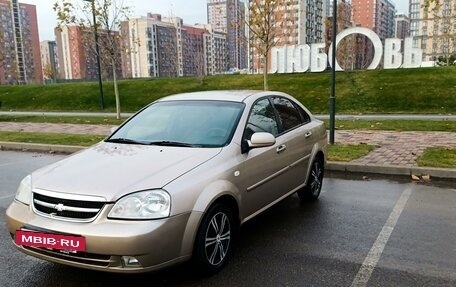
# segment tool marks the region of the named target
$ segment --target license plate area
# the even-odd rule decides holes
[[[33,247],[38,248],[45,248],[55,250],[59,250],[63,253],[85,252],[86,246],[85,238],[81,236],[56,234],[40,232],[20,230],[16,230],[14,241],[17,245]]]

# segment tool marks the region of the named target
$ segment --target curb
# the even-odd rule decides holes
[[[328,161],[326,165],[326,169],[333,171],[347,172],[366,173],[370,173],[388,175],[401,175],[405,176],[418,175],[430,175],[431,177],[443,179],[456,179],[456,169],[448,168],[417,167],[415,166],[402,166],[380,165],[366,165],[350,163],[340,162],[334,162]]]
[[[7,150],[22,151],[37,152],[58,153],[67,154],[71,154],[86,148],[81,146],[57,145],[41,144],[31,143],[9,142],[0,142],[0,150]]]
[[[443,179],[456,179],[456,169],[407,166],[374,165],[364,165],[347,162],[340,162],[328,161],[325,168],[330,171],[366,173],[380,174],[385,175],[401,175],[405,176],[418,175],[429,175],[432,177]],[[10,150],[21,151],[40,152],[55,153],[70,154],[84,149],[87,147],[79,146],[56,145],[12,142],[0,142],[0,150]]]

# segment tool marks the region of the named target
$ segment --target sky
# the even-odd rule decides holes
[[[163,17],[176,16],[182,18],[185,24],[205,23],[207,22],[206,7],[207,0],[123,0],[126,5],[133,8],[134,11],[132,17],[141,16],[145,16],[149,12],[162,14]],[[36,5],[37,10],[40,41],[49,40],[54,40],[54,28],[56,24],[56,15],[52,8],[56,0],[19,0],[19,2]],[[409,0],[391,0],[396,4],[397,12],[408,13]],[[78,0],[72,0],[73,2],[77,2]],[[82,4],[84,0],[79,0]]]

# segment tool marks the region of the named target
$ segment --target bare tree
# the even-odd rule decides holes
[[[248,19],[246,19],[245,24],[249,30],[249,41],[251,49],[260,56],[260,63],[263,74],[263,82],[264,90],[268,90],[268,78],[269,56],[271,49],[278,44],[286,42],[284,39],[284,28],[288,25],[294,25],[292,14],[287,12],[288,8],[297,4],[298,1],[294,0],[251,0],[249,4],[248,13]]]
[[[120,119],[120,99],[118,90],[117,75],[119,70],[121,70],[121,46],[123,42],[119,33],[121,22],[127,20],[131,12],[131,7],[125,5],[123,0],[84,0],[82,6],[73,4],[75,1],[65,0],[58,0],[54,5],[54,10],[57,14],[58,23],[59,27],[75,25],[81,28],[83,39],[83,45],[88,49],[92,50],[93,54],[98,56],[105,64],[110,67],[113,80],[116,104],[117,119]],[[92,33],[99,33],[98,42],[96,44]]]
[[[451,56],[456,53],[456,1],[452,0],[425,0],[423,6],[425,11],[424,20],[427,21],[426,26],[428,33],[427,37],[432,40],[432,55],[437,59],[440,57],[444,61],[447,66],[451,64],[450,61]]]

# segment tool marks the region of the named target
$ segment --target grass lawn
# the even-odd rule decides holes
[[[419,158],[417,162],[419,166],[435,167],[452,168],[456,168],[456,148],[427,148],[424,152]]]
[[[0,122],[13,122],[36,123],[47,123],[70,124],[86,124],[109,125],[119,125],[128,118],[123,118],[118,120],[114,117],[95,117],[97,116],[89,117],[84,117],[62,116],[36,116],[32,115],[30,116],[20,116],[0,115]]]
[[[375,146],[369,145],[346,145],[337,144],[333,145],[328,145],[328,161],[335,161],[348,162],[361,157],[367,154],[371,151],[375,149]]]
[[[336,120],[335,127],[338,130],[376,130],[399,131],[433,131],[456,132],[456,121],[442,120],[383,120],[379,121],[369,120]],[[325,119],[326,126],[329,127],[329,121]]]
[[[0,131],[0,141],[11,142],[38,143],[49,144],[64,145],[85,146],[89,146],[94,144],[100,141],[105,138],[105,136],[89,135],[57,134],[59,133],[39,133],[17,132],[12,132]]]
[[[344,114],[402,113],[447,114],[456,112],[456,102],[454,98],[456,91],[456,67],[437,67],[430,68],[361,71],[357,72],[338,72],[336,76],[336,105],[337,113]],[[33,111],[100,111],[98,82],[81,82],[79,83],[51,84],[47,85],[0,86],[0,110]],[[152,101],[174,93],[208,90],[235,89],[263,89],[262,75],[220,75],[206,77],[201,85],[199,78],[157,78],[126,80],[119,81],[119,88],[122,112],[134,112]],[[315,114],[329,114],[330,72],[316,73],[286,74],[270,74],[269,89],[286,92],[294,96]],[[105,93],[105,112],[112,112],[116,109],[112,82],[105,80],[103,84]]]

